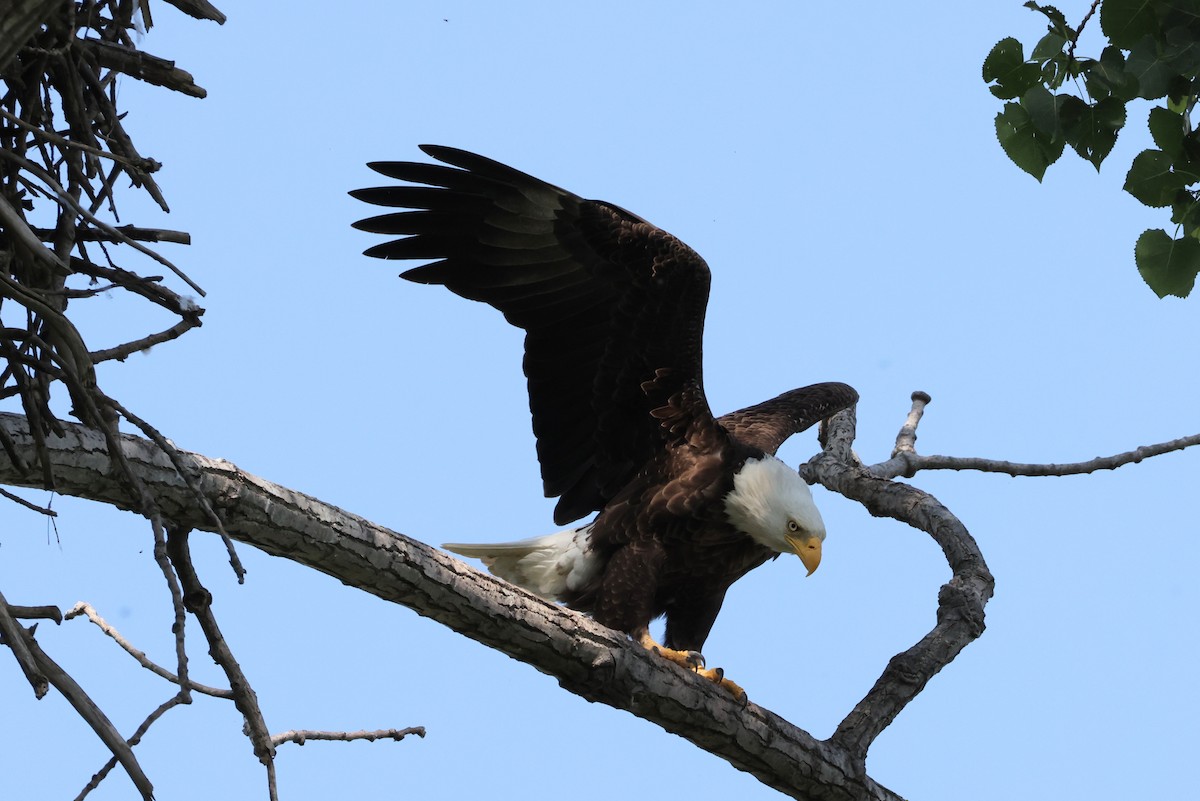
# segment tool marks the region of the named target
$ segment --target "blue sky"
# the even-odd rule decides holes
[[[131,194],[121,221],[191,231],[194,244],[163,250],[208,291],[203,329],[100,372],[101,386],[176,442],[428,542],[521,537],[552,531],[551,501],[542,499],[520,367],[521,336],[490,309],[396,279],[397,267],[359,255],[377,239],[349,228],[370,212],[345,192],[379,183],[365,161],[421,158],[419,142],[471,148],[583,195],[614,201],[682,237],[708,260],[714,276],[705,347],[708,397],[719,413],[819,380],[846,380],[860,390],[858,453],[867,462],[886,460],[914,389],[933,395],[917,445],[924,452],[1030,461],[1076,461],[1196,432],[1198,301],[1158,300],[1137,275],[1131,255],[1137,235],[1166,221],[1119,190],[1129,161],[1149,143],[1140,106],[1101,174],[1069,152],[1040,185],[1009,163],[993,137],[998,104],[979,79],[983,56],[1004,35],[1037,41],[1041,18],[1009,0],[960,11],[928,2],[848,8],[831,4],[586,4],[354,3],[333,16],[231,7],[225,27],[191,21],[161,3],[142,47],[191,71],[210,96],[201,102],[123,80],[126,125],[143,153],[164,162],[159,181],[173,209],[165,218]],[[875,779],[911,799],[1179,797],[1192,784],[1181,766],[1195,755],[1198,543],[1194,496],[1199,454],[1183,452],[1096,476],[1045,479],[934,472],[915,477],[970,527],[998,581],[984,636],[934,679],[873,746],[867,766]],[[611,799],[615,786],[686,792],[695,799],[776,797],[752,777],[641,720],[573,697],[533,669],[318,573],[240,547],[250,575],[238,587],[214,538],[193,537],[219,620],[257,690],[271,731],[426,726],[426,740],[281,747],[278,764],[282,797],[298,800],[380,793],[428,797]],[[829,531],[822,570],[806,580],[796,560],[778,560],[736,584],[705,650],[759,703],[819,737],[827,737],[895,654],[928,632],[948,567],[930,538],[816,488]],[[12,604],[88,602],[155,659],[171,663],[170,608],[144,519],[57,497],[57,533],[31,512],[0,504],[0,587]],[[265,784],[232,704],[202,698],[160,720],[138,752],[162,799],[259,796]],[[102,747],[56,694],[36,703],[11,660],[0,658],[0,767],[28,778],[27,798],[72,798],[106,759]],[[73,673],[126,733],[171,693],[85,622],[39,628],[41,645]],[[122,296],[75,304],[73,314],[94,349],[167,324]],[[195,632],[191,660],[198,681],[222,683]],[[780,455],[798,464],[818,447],[811,433],[790,441]],[[130,798],[128,780],[114,775],[92,798]],[[124,253],[119,265],[155,272]],[[1076,21],[1088,4],[1060,5]]]

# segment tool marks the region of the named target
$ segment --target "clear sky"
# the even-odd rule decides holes
[[[490,309],[396,278],[399,267],[359,255],[378,239],[349,227],[371,211],[345,192],[380,183],[364,162],[418,158],[426,141],[473,149],[586,196],[614,201],[678,235],[706,257],[714,273],[705,352],[709,400],[720,413],[817,380],[846,380],[860,390],[858,454],[867,462],[886,460],[915,389],[933,395],[917,444],[923,452],[1036,461],[1076,461],[1200,431],[1194,357],[1200,300],[1156,299],[1132,266],[1135,237],[1167,221],[1120,190],[1130,159],[1149,142],[1140,105],[1101,175],[1069,152],[1040,185],[1009,162],[995,141],[992,118],[1000,107],[979,78],[983,56],[1004,35],[1036,42],[1042,19],[1012,0],[959,8],[940,3],[806,4],[357,2],[319,13],[231,3],[226,26],[195,22],[159,2],[144,50],[178,61],[210,94],[199,101],[123,80],[126,125],[143,153],[164,163],[159,181],[173,209],[166,218],[130,197],[121,221],[191,231],[193,246],[163,249],[208,291],[203,329],[100,372],[104,389],[187,449],[217,457],[427,542],[520,537],[552,531],[552,502],[542,499],[520,367],[521,336]],[[912,481],[947,504],[974,533],[998,582],[985,634],[935,679],[873,746],[867,766],[874,778],[910,799],[1181,798],[1194,786],[1188,765],[1197,747],[1197,453],[1183,452],[1105,474],[1044,480],[973,474],[920,474]],[[289,800],[366,797],[611,800],[615,793],[681,792],[696,800],[776,797],[756,780],[648,723],[568,694],[536,670],[308,569],[240,547],[250,575],[239,588],[214,537],[193,537],[218,618],[255,687],[272,731],[427,726],[426,740],[281,747],[280,792]],[[820,738],[828,736],[896,654],[928,632],[948,567],[930,538],[816,488],[829,531],[821,570],[806,580],[797,560],[774,561],[735,585],[705,651],[758,702]],[[33,513],[0,503],[0,587],[11,603],[71,605],[85,599],[158,662],[171,664],[170,608],[144,519],[57,497],[57,532]],[[158,722],[138,752],[161,800],[265,796],[264,781],[232,704],[202,697]],[[0,654],[0,770],[30,784],[12,798],[71,799],[107,758],[100,744],[57,694],[36,703],[12,660]],[[172,692],[84,622],[40,626],[39,639],[127,733]],[[96,349],[165,325],[122,296],[75,304],[75,319]],[[191,659],[196,680],[223,684],[195,631]],[[780,451],[793,464],[816,451],[815,435],[801,435]],[[93,798],[130,799],[128,779],[114,775]],[[157,271],[118,250],[122,266]],[[1077,21],[1088,3],[1059,5]]]

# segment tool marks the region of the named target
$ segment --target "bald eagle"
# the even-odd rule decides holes
[[[826,531],[806,482],[774,455],[784,440],[857,401],[857,392],[845,383],[818,383],[716,418],[709,407],[702,382],[702,334],[711,277],[706,262],[682,241],[618,206],[581,197],[480,155],[443,146],[422,146],[423,152],[443,163],[375,162],[369,168],[406,184],[356,190],[351,195],[373,205],[404,209],[354,223],[363,232],[403,236],[366,249],[371,258],[434,260],[401,274],[412,282],[442,285],[460,296],[490,304],[526,333],[524,367],[545,495],[558,498],[553,519],[562,526],[597,512],[587,525],[516,543],[444,545],[458,554],[482,559],[492,572],[543,597],[566,603],[674,662],[696,671],[743,698],[741,688],[704,664],[701,652],[730,585],[749,571],[782,553],[797,554],[810,575],[820,562]],[[649,624],[665,615],[664,644],[651,638]]]

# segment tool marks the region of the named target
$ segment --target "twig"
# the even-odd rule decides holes
[[[184,686],[179,677],[150,660],[145,653],[131,644],[89,604],[80,601],[64,616],[67,621],[83,615],[115,642],[144,668],[176,685]],[[210,696],[225,699],[232,699],[233,695],[230,690],[199,684],[189,680],[185,688]]]
[[[189,233],[167,229],[144,228],[131,225],[121,225],[112,227],[120,236],[107,231],[86,228],[77,232],[77,239],[84,241],[119,243],[129,240],[190,245],[191,237]],[[43,241],[48,241],[54,234],[53,229],[30,227],[35,235]]]
[[[226,530],[222,521],[188,470],[177,449],[158,430],[111,398],[105,396],[104,401],[120,414],[144,432],[162,451],[172,463],[188,487],[193,491],[197,504],[210,517],[215,529],[220,535],[226,547],[230,563],[240,584],[244,583],[246,571]]]
[[[1093,0],[1092,4],[1075,31],[1069,45],[1067,54],[1069,60],[1073,60],[1075,51],[1076,45],[1085,27],[1101,3],[1101,0]]]
[[[223,24],[226,20],[226,16],[206,0],[164,0],[169,4],[198,19],[215,21],[219,24]]]
[[[154,710],[150,714],[127,741],[131,748],[139,743],[152,724],[170,709],[176,706],[188,703],[181,692],[169,699]],[[118,762],[115,756],[107,761],[77,796],[75,801],[81,801],[104,780]]]
[[[78,45],[93,54],[101,67],[121,72],[132,77],[194,97],[204,99],[208,93],[195,83],[192,74],[175,66],[175,62],[114,43],[96,39],[78,40]]]
[[[270,801],[278,799],[274,765],[275,748],[257,700],[257,695],[225,641],[211,609],[211,594],[202,585],[191,561],[188,540],[190,529],[181,527],[168,528],[167,552],[183,587],[185,606],[196,618],[209,645],[209,653],[225,673],[229,681],[235,704],[245,719],[247,733],[257,757],[267,770]]]
[[[57,625],[62,623],[64,619],[61,610],[55,605],[30,606],[8,605],[8,610],[12,617],[23,620],[34,619],[44,619],[54,621]]]
[[[1200,433],[1160,443],[1144,446],[1114,455],[1096,457],[1090,460],[1070,463],[1021,463],[978,457],[958,457],[939,455],[922,455],[915,452],[916,428],[930,399],[927,393],[917,392],[913,394],[913,408],[897,439],[896,447],[891,459],[868,467],[870,474],[878,478],[910,477],[922,470],[972,470],[1007,474],[1011,476],[1034,477],[1062,476],[1092,473],[1101,470],[1113,470],[1126,465],[1139,463],[1145,459],[1200,445]]]
[[[56,517],[58,513],[48,508],[36,505],[7,490],[0,488],[0,495],[29,509],[40,514],[50,517]]]
[[[123,361],[131,355],[135,353],[146,351],[155,346],[176,339],[188,331],[201,325],[199,317],[190,317],[182,320],[162,331],[144,337],[140,339],[110,348],[91,352],[90,356],[94,365],[109,360]]]
[[[382,739],[388,739],[399,741],[410,735],[414,735],[424,738],[426,734],[426,728],[419,726],[402,729],[390,729],[371,731],[343,732],[316,731],[310,730],[294,730],[271,736],[272,744],[278,746],[284,743],[293,742],[302,747],[307,740],[338,741],[348,742],[359,740],[365,740],[371,742]]]
[[[51,174],[39,166],[16,154],[0,149],[0,157],[8,159],[40,180],[70,209],[98,228],[107,232],[119,241],[134,248],[171,270],[201,296],[205,295],[204,290],[182,271],[166,258],[137,241],[122,234],[119,229],[101,220],[76,201],[59,183]]]
[[[897,436],[896,444],[892,453],[893,457],[901,453],[910,453],[915,452],[915,445],[917,437],[917,428],[923,415],[925,406],[931,402],[931,397],[923,391],[917,391],[911,394],[912,406],[906,420]]]
[[[0,107],[0,115],[14,124],[40,138],[57,145],[62,148],[74,148],[96,157],[109,159],[131,168],[147,172],[152,172],[161,168],[161,164],[152,160],[144,159],[138,162],[114,153],[66,138],[52,131],[33,125],[4,109]]]

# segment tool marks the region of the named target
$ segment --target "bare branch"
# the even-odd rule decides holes
[[[175,62],[145,53],[136,49],[97,39],[77,40],[78,45],[94,56],[101,67],[118,71],[135,78],[174,90],[195,98],[206,98],[207,91],[195,84],[192,74],[175,66]]]
[[[791,797],[893,801],[899,797],[864,775],[861,763],[837,744],[822,742],[754,703],[743,706],[712,683],[647,652],[624,636],[568,609],[547,602],[465,564],[444,553],[317,500],[243,472],[227,462],[181,451],[179,455],[235,539],[314,568],[390,602],[400,603],[557,678],[564,688],[590,700],[627,710],[689,740]],[[64,424],[65,437],[46,437],[46,451],[59,493],[105,502],[126,510],[140,503],[109,469],[105,438],[81,426]],[[214,527],[170,462],[154,445],[135,436],[120,436],[123,459],[153,494],[164,516],[180,524],[210,531]],[[25,419],[15,415],[0,415],[0,427],[8,432],[19,452],[33,458],[34,445]],[[21,485],[37,483],[0,457],[0,482]]]
[[[26,641],[26,633],[16,618],[2,593],[0,593],[0,635],[4,644],[8,645],[35,693],[35,697],[39,700],[45,696],[49,689],[48,681],[33,655]]]
[[[115,759],[123,766],[145,801],[153,801],[153,785],[143,771],[130,746],[120,735],[107,717],[70,675],[43,651],[30,633],[21,630],[20,634],[39,668],[51,685],[61,693],[95,732],[114,755]]]
[[[923,391],[916,391],[911,395],[912,406],[906,420],[897,436],[896,444],[892,454],[893,458],[900,453],[914,453],[917,436],[916,431],[924,412],[925,406],[931,402],[931,397]]]
[[[138,241],[123,234],[120,229],[101,220],[83,206],[45,169],[15,154],[0,149],[0,156],[11,161],[21,169],[37,177],[53,193],[64,208],[69,209],[109,236],[113,237],[113,241],[128,245],[161,264],[169,269],[201,296],[205,295],[204,290],[173,263],[155,251],[143,245]],[[36,235],[30,230],[28,235],[36,240]]]
[[[61,624],[64,619],[60,609],[56,606],[49,605],[37,606],[30,606],[8,605],[8,610],[12,617],[20,619],[46,619],[54,621],[57,624]]]
[[[30,510],[49,517],[56,517],[58,513],[46,507],[41,507],[7,490],[0,488],[0,495]]]
[[[226,20],[226,16],[206,0],[166,0],[166,2],[184,12],[198,19],[215,21],[219,24],[223,24]]]
[[[879,478],[912,477],[920,470],[969,470],[1004,473],[1011,476],[1040,477],[1086,474],[1102,470],[1113,470],[1129,464],[1135,464],[1152,457],[1200,445],[1200,434],[1187,436],[1165,442],[1139,447],[1133,450],[1109,456],[1096,457],[1087,461],[1068,463],[1020,463],[977,457],[961,457],[917,454],[915,448],[916,428],[930,399],[929,395],[923,392],[914,392],[913,407],[897,439],[896,447],[890,459],[867,468],[871,475]]]
[[[179,677],[150,660],[145,653],[131,644],[89,604],[80,601],[66,614],[65,619],[70,620],[83,615],[115,642],[144,668],[174,684],[184,686]],[[189,681],[186,684],[186,688],[210,696],[225,699],[233,699],[233,694],[230,690],[212,687]]]
[[[426,734],[425,727],[411,727],[403,729],[390,729],[370,731],[344,732],[336,732],[305,730],[294,730],[271,736],[272,744],[276,746],[290,742],[303,746],[308,740],[337,741],[349,742],[359,740],[364,740],[371,742],[382,739],[388,739],[399,741],[410,735],[414,735],[424,738]]]
[[[129,240],[148,242],[165,242],[186,245],[191,245],[191,238],[189,233],[176,230],[147,228],[130,225],[113,226],[112,232],[89,228],[78,231],[77,238],[80,241],[119,243]],[[55,233],[50,229],[31,227],[31,229],[38,238],[48,242]]]
[[[937,673],[984,631],[984,607],[993,594],[994,582],[976,543],[961,522],[931,495],[909,485],[879,478],[858,464],[849,448],[854,439],[855,408],[838,413],[824,426],[823,437],[827,447],[800,469],[803,476],[864,505],[872,515],[890,517],[926,532],[939,544],[953,572],[952,579],[939,590],[937,624],[922,640],[908,650],[892,658],[882,676],[863,699],[838,727],[831,739],[856,760],[864,760],[872,742]]]
[[[227,644],[211,610],[211,594],[201,583],[192,563],[188,545],[189,529],[184,527],[173,527],[168,531],[167,551],[184,591],[184,603],[188,611],[195,615],[209,645],[209,654],[223,670],[229,680],[234,702],[246,721],[247,732],[257,757],[267,769],[271,801],[277,800],[274,760],[275,751],[254,690]]]
[[[93,363],[98,363],[110,360],[124,361],[130,355],[147,350],[155,346],[175,339],[193,328],[198,327],[200,323],[199,318],[185,318],[165,330],[146,336],[140,339],[102,350],[94,351],[90,354]]]
[[[151,712],[127,742],[130,747],[137,745],[153,723],[157,721],[166,711],[179,705],[189,703],[182,692],[169,699]],[[81,801],[104,780],[119,761],[115,755],[96,773],[76,798],[75,801]]]

